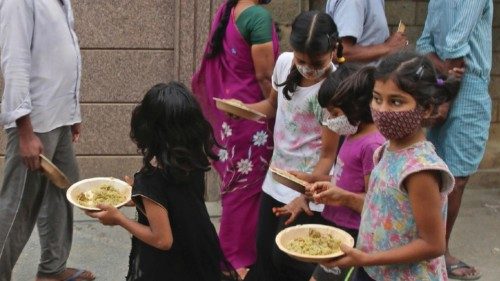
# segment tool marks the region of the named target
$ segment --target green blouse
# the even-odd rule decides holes
[[[273,23],[271,15],[269,11],[263,7],[259,5],[255,5],[250,7],[249,7],[242,11],[236,20],[236,24],[239,31],[243,37],[250,45],[261,44],[266,43],[272,41],[272,33]]]

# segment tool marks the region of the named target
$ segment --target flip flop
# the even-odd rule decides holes
[[[68,268],[65,270],[71,270],[75,272],[70,276],[64,279],[60,279],[55,276],[47,276],[38,274],[37,276],[37,280],[41,279],[39,278],[46,279],[50,279],[64,281],[71,281],[86,280],[90,281],[95,279],[95,277],[92,273],[86,270],[79,269],[73,268]],[[94,277],[90,278],[82,276],[86,273],[87,273]]]
[[[455,264],[447,265],[446,266],[447,273],[449,278],[453,279],[462,280],[476,280],[480,278],[481,277],[481,273],[476,270],[474,275],[458,275],[453,273],[454,270],[462,268],[473,269],[475,268],[467,264],[462,261],[459,261],[459,262]]]

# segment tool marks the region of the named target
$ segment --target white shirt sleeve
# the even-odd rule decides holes
[[[281,84],[285,82],[287,78],[290,71],[293,59],[294,56],[292,52],[283,52],[278,58],[275,64],[272,77],[272,86],[274,90],[279,91],[279,86],[278,88],[277,84]]]
[[[5,0],[1,2],[0,11],[0,36],[1,58],[1,64],[4,80],[4,89],[2,103],[2,110],[0,114],[0,124],[3,125],[11,123],[23,116],[30,114],[32,108],[30,96],[31,47],[32,38],[34,26],[34,17],[33,2],[30,0]]]
[[[339,37],[353,37],[359,40],[363,33],[366,9],[365,0],[337,0],[336,6],[332,2],[327,8],[327,12],[333,19],[338,29]]]

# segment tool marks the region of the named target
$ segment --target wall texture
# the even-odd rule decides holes
[[[73,4],[83,57],[82,87],[81,92],[84,123],[80,142],[76,145],[82,178],[97,176],[110,176],[121,177],[126,174],[131,174],[138,169],[141,160],[128,136],[130,113],[147,89],[157,82],[176,79],[188,84],[202,54],[212,17],[221,0],[74,0]],[[491,94],[494,101],[494,109],[491,135],[484,161],[481,165],[481,170],[472,180],[474,184],[494,187],[500,185],[500,68],[495,66],[500,60],[499,33],[500,25],[500,0],[495,0],[494,39],[494,65],[492,73]],[[410,40],[413,44],[421,31],[426,15],[426,1],[386,0],[386,10],[389,23],[393,29],[400,19],[407,23]],[[288,49],[287,41],[291,20],[301,11],[311,9],[323,9],[326,0],[275,0],[268,6],[281,30],[282,51]],[[209,180],[211,188],[209,199],[217,199],[216,178],[212,175]],[[0,154],[4,154],[5,144],[5,134],[0,132]],[[0,158],[0,175],[3,168],[3,158]]]

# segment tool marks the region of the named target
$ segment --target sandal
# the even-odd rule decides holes
[[[462,261],[457,262],[459,263],[448,265],[446,265],[447,275],[448,273],[448,278],[452,279],[463,280],[476,280],[480,278],[482,274],[473,267],[467,264]],[[458,269],[463,269],[461,268],[472,269],[474,273],[472,274],[465,274],[461,275],[455,274],[452,272]]]

